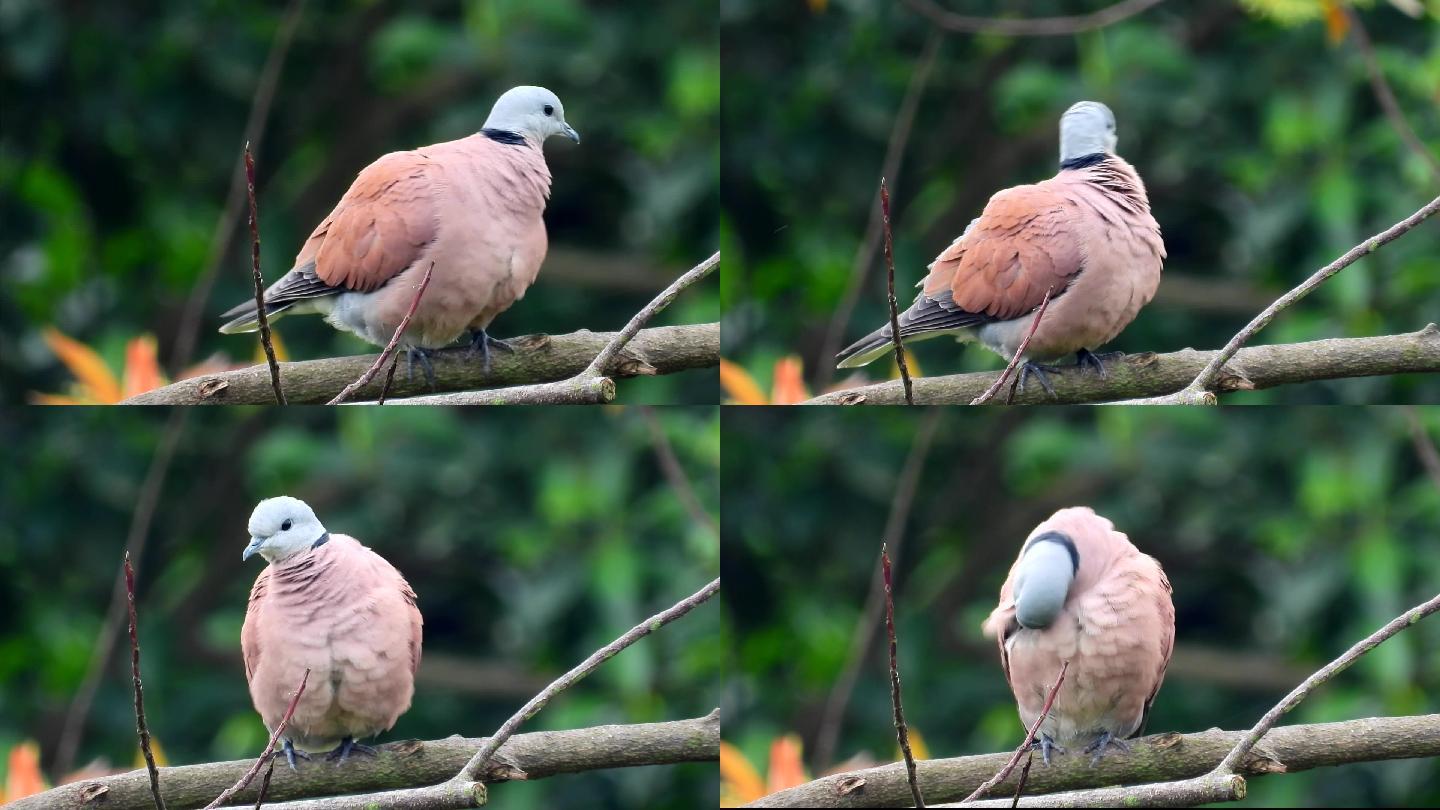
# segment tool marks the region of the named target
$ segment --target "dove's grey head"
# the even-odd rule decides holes
[[[1115,117],[1112,111],[1102,103],[1090,101],[1082,101],[1073,105],[1062,115],[1060,123],[1060,160],[1062,165],[1090,155],[1114,152],[1117,142]]]
[[[1029,539],[1023,549],[1015,578],[1015,591],[1016,619],[1023,628],[1034,629],[1047,627],[1057,616],[1068,597],[1071,585],[1079,566],[1078,552],[1072,538],[1060,531],[1048,531]]]
[[[283,496],[263,500],[256,506],[249,520],[248,529],[251,538],[242,555],[243,561],[258,553],[269,562],[273,563],[318,546],[329,538],[328,532],[305,502],[293,497]]]
[[[563,105],[555,94],[545,88],[536,86],[518,86],[507,91],[496,101],[484,125],[485,129],[515,133],[537,143],[542,143],[550,136],[558,135],[566,137],[578,144],[580,140],[578,133],[566,123]]]

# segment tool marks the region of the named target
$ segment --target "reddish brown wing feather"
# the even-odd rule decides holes
[[[941,254],[933,264],[924,286],[925,295],[933,297],[947,290],[953,294],[954,305],[967,312],[981,313],[1003,321],[1027,314],[1039,306],[1049,288],[1058,296],[1082,267],[1083,255],[1076,229],[1082,214],[1065,193],[1063,181],[1052,179],[1039,184],[1019,186],[994,194],[971,231]]]
[[[327,284],[361,292],[374,290],[415,262],[424,246],[434,238],[437,219],[430,180],[426,175],[428,160],[414,151],[385,155],[362,171],[329,216],[316,228],[297,255],[295,266],[300,267],[314,259],[316,275]]]

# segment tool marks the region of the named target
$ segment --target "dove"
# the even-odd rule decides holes
[[[241,635],[245,671],[252,700],[266,727],[274,733],[308,668],[311,674],[286,731],[282,749],[292,769],[298,756],[336,746],[327,756],[342,762],[354,751],[374,754],[374,748],[356,742],[390,729],[411,704],[415,673],[421,658],[422,622],[415,594],[401,574],[384,559],[352,537],[329,533],[306,503],[296,498],[283,496],[260,501],[247,524],[251,539],[242,555],[242,562],[259,553],[268,563],[253,585]]]
[[[480,132],[458,140],[385,155],[363,169],[331,213],[315,229],[302,246],[291,269],[264,291],[266,314],[271,320],[290,314],[321,313],[329,324],[378,346],[386,346],[412,304],[424,275],[433,263],[432,278],[400,343],[413,363],[418,358],[434,384],[427,351],[453,343],[469,330],[472,350],[481,350],[488,370],[491,345],[509,350],[508,345],[487,335],[492,320],[522,298],[537,276],[549,245],[543,217],[552,179],[541,146],[548,137],[559,135],[579,143],[579,134],[566,122],[563,106],[554,93],[542,87],[520,86],[500,95]],[[253,332],[260,328],[254,300],[249,300],[225,312],[221,333]]]
[[[1144,184],[1133,167],[1114,153],[1117,140],[1114,114],[1102,103],[1082,100],[1068,109],[1060,120],[1060,172],[1038,184],[1017,186],[993,194],[980,216],[931,263],[914,303],[897,317],[902,342],[952,334],[959,342],[977,342],[1009,360],[1019,349],[1048,290],[1051,298],[1022,359],[1021,384],[1033,375],[1053,395],[1046,373],[1060,369],[1036,362],[1076,354],[1076,366],[1090,366],[1104,376],[1103,361],[1091,352],[1116,337],[1155,295],[1166,253],[1159,226],[1152,215]],[[860,367],[892,351],[892,330],[888,323],[837,354],[839,368]]]
[[[1163,680],[1174,644],[1174,613],[1170,584],[1158,561],[1140,551],[1105,518],[1086,506],[1061,509],[1032,530],[1000,591],[1000,603],[983,623],[984,633],[998,641],[1002,667],[1016,699],[1021,719],[1027,729],[1038,717],[1064,661],[1070,665],[1051,710],[1037,732],[1036,744],[1049,765],[1051,752],[1083,744],[1083,753],[1094,753],[1092,765],[1111,747],[1129,751],[1123,740],[1139,735]]]

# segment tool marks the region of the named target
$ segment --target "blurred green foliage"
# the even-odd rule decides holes
[[[413,706],[381,740],[489,734],[541,687],[638,622],[697,590],[718,574],[718,538],[688,513],[657,464],[646,413],[616,407],[588,410],[339,409],[294,412],[233,408],[191,412],[163,490],[137,580],[148,721],[173,765],[256,756],[267,734],[250,704],[239,652],[239,634],[250,586],[264,566],[240,561],[250,510],[263,497],[289,493],[310,502],[330,530],[354,535],[391,561],[415,588],[425,621],[424,653]],[[0,571],[0,616],[0,751],[25,738],[39,739],[46,768],[51,766],[66,711],[83,679],[119,567],[138,491],[165,425],[166,413],[139,409],[31,409],[7,412],[0,433],[8,450],[26,461],[25,474],[0,476]],[[526,731],[702,717],[718,704],[723,651],[718,644],[719,606],[707,605],[618,655],[522,727]],[[718,789],[715,765],[699,764],[606,771],[505,785],[493,798],[513,807],[587,806],[688,808],[712,803]],[[137,750],[126,639],[122,633],[90,714],[77,763],[101,756],[121,769],[130,767]],[[654,413],[707,513],[718,514],[719,416],[716,408],[663,408]]]
[[[399,4],[348,0],[307,3],[278,83],[256,165],[263,269],[271,281],[287,270],[303,239],[334,205],[359,170],[385,153],[463,137],[479,129],[497,95],[516,84],[542,84],[557,92],[584,144],[551,142],[546,151],[555,181],[546,217],[552,253],[531,294],[496,321],[498,336],[617,329],[673,278],[711,253],[718,239],[719,62],[714,5],[585,3],[578,0],[479,0]],[[49,324],[98,348],[118,369],[125,340],[145,331],[159,335],[161,357],[170,367],[180,315],[203,270],[226,197],[261,70],[288,4],[175,0],[144,4],[77,4],[8,0],[0,8],[0,284],[0,386],[7,401],[19,401],[27,390],[59,390],[67,377],[38,335]],[[255,338],[217,335],[219,313],[251,295],[248,228],[242,211],[205,313],[195,362],[218,351],[242,363],[253,357]],[[714,371],[697,371],[676,377],[627,381],[619,390],[623,401],[717,402]],[[278,325],[295,359],[363,352],[367,345],[312,318],[296,317]],[[655,324],[716,321],[719,317],[719,290],[711,283],[687,291]]]
[[[923,734],[935,758],[1014,749],[1024,734],[993,643],[979,632],[1021,543],[1035,525],[1063,506],[1090,504],[1163,565],[1173,586],[1177,617],[1176,653],[1150,718],[1148,733],[1248,728],[1303,678],[1400,613],[1440,591],[1440,482],[1426,475],[1416,452],[1406,411],[1379,409],[1068,409],[1025,413],[944,412],[921,476],[896,566],[895,607],[907,721]],[[724,703],[724,738],[762,764],[771,738],[792,731],[802,734],[810,758],[827,697],[842,669],[871,582],[877,574],[881,537],[899,476],[925,412],[907,408],[802,410],[730,408],[723,413],[722,522],[723,630],[731,658]],[[1440,623],[1434,616],[1392,639],[1317,691],[1283,722],[1293,724],[1440,711]],[[1248,802],[1258,806],[1430,806],[1440,799],[1440,776],[1433,759],[1338,767],[1252,780]],[[892,721],[883,625],[861,666],[833,759],[826,767],[858,754],[889,762],[899,758]],[[1430,442],[1440,441],[1440,408],[1418,413]]]
[[[1111,27],[1070,37],[945,36],[919,105],[900,172],[889,180],[893,204],[897,297],[907,304],[928,263],[958,235],[997,190],[1050,177],[1056,170],[1058,117],[1072,102],[1087,98],[1105,102],[1117,112],[1120,152],[1145,178],[1169,254],[1158,297],[1111,346],[1126,352],[1218,348],[1265,305],[1355,244],[1405,217],[1435,196],[1440,184],[1421,158],[1406,148],[1376,102],[1354,39],[1329,44],[1317,1],[1302,0],[1314,13],[1287,26],[1227,0],[1200,3],[1167,2]],[[813,385],[830,379],[822,343],[844,295],[877,198],[879,174],[901,103],[934,26],[901,3],[875,0],[804,4],[727,0],[721,5],[724,94],[722,178],[724,354],[764,380],[778,357],[798,352]],[[1268,327],[1258,343],[1415,332],[1440,314],[1440,228],[1431,221],[1331,280]],[[1360,13],[1402,109],[1431,152],[1440,151],[1440,4],[1431,1],[1423,19],[1409,19],[1387,3],[1365,4]],[[1319,383],[1229,396],[1233,402],[1440,402],[1440,379],[1413,375]],[[1004,362],[987,351],[941,339],[915,344],[921,367],[930,375],[1000,368]],[[884,258],[877,252],[840,347],[886,320]],[[1001,2],[941,3],[961,13],[1041,17],[1101,8],[1112,0]],[[893,362],[878,361],[866,370],[871,381],[892,374]]]

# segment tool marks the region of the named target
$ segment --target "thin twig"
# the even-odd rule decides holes
[[[140,649],[138,640],[133,571],[130,560],[130,552],[126,550],[123,567],[126,585],[129,621],[129,635],[131,647],[131,665],[137,728],[140,745],[147,767],[152,791],[158,810],[165,810],[166,806],[160,791],[158,772],[152,749],[143,703],[143,688],[140,670]]]
[[[245,176],[242,157],[236,161],[231,173],[232,180],[223,210],[212,234],[204,269],[187,302],[176,333],[176,342],[171,361],[172,372],[177,375],[188,365],[196,344],[206,303],[209,299],[234,231],[234,225],[245,197]],[[254,92],[244,130],[243,143],[253,144],[256,152],[260,151],[266,122],[284,62],[303,13],[306,0],[292,0],[273,40]]]
[[[855,255],[845,291],[826,332],[820,355],[822,361],[817,366],[815,390],[828,389],[835,371],[833,359],[839,350],[842,337],[857,304],[881,238],[881,213],[878,207],[870,207],[865,237]],[[898,178],[921,98],[934,66],[945,33],[936,28],[930,32],[912,75],[891,130],[880,172],[882,178]]]
[[[1427,433],[1414,406],[1407,406],[1405,410],[1417,456],[1436,485],[1440,487],[1440,454],[1433,439]]]
[[[263,779],[253,810],[259,810],[267,795],[274,769],[275,758],[272,756]]]
[[[1000,389],[1016,368],[1020,359],[1024,354],[1046,310],[1053,291],[1053,286],[1048,288],[1027,332],[1002,373],[988,389],[969,403],[971,405],[982,405],[990,401]],[[1012,386],[1007,404],[1013,400],[1014,386]]]
[[[1019,802],[1027,783],[1034,756],[1034,750],[1032,746],[1029,751],[1019,779],[1017,785],[1015,793],[1011,803],[1012,808],[1018,807]]]
[[[962,33],[982,33],[1012,36],[1065,36],[1105,27],[1140,13],[1158,4],[1162,0],[1123,0],[1105,8],[1088,14],[1029,19],[997,18],[970,16],[949,12],[930,0],[906,0],[907,5],[942,29]]]
[[[1016,748],[1009,760],[997,773],[974,790],[961,804],[971,802],[982,796],[1009,776],[1023,755],[1030,750],[1039,728],[1048,715],[1064,680],[1070,662],[1065,660],[1049,692],[1041,713],[1031,725],[1022,744]],[[1017,799],[1019,794],[1017,789]]]
[[[341,404],[356,391],[371,382],[391,356],[395,354],[398,362],[396,351],[400,339],[409,325],[430,282],[435,263],[431,261],[424,274],[420,284],[405,315],[395,330],[390,340],[371,366],[360,377],[345,388],[326,404],[331,405]],[[393,365],[387,378],[380,399],[382,403],[393,377]]]
[[[886,179],[882,177],[880,183],[880,194],[884,243],[884,254],[887,270],[887,297],[893,343],[898,369],[903,384],[907,405],[914,405],[911,380],[906,361],[898,321],[898,306],[895,294],[894,281],[894,268],[889,195],[886,186]]]
[[[1385,78],[1372,43],[1359,15],[1353,6],[1341,3],[1340,7],[1347,16],[1366,66],[1372,89],[1382,109],[1399,136],[1409,149],[1422,158],[1436,179],[1440,181],[1440,162],[1418,137],[1400,107],[1391,87]]]
[[[924,808],[925,806],[917,778],[915,762],[909,741],[908,728],[904,719],[901,695],[900,679],[897,660],[897,642],[894,620],[891,562],[886,547],[882,542],[882,569],[885,588],[886,608],[886,624],[889,643],[889,666],[893,712],[898,741],[906,765],[908,782],[916,808]]]
[[[255,189],[255,172],[253,158],[248,141],[244,147],[244,159],[247,191],[249,206],[249,226],[252,242],[252,266],[254,291],[261,342],[266,356],[277,403],[282,405],[287,404],[281,383],[280,372],[273,345],[264,298],[265,289],[260,266],[260,243],[258,231],[258,213]]]
[[[875,573],[864,605],[856,622],[845,664],[829,695],[821,718],[814,748],[813,771],[825,771],[832,763],[840,728],[862,664],[870,648],[885,605],[884,579],[880,572]],[[944,410],[939,408],[928,409],[915,435],[897,481],[882,535],[891,552],[892,564],[899,565],[906,535],[904,528],[907,523],[919,482]]]
[[[311,670],[307,666],[300,683],[284,715],[272,733],[265,749],[249,770],[231,787],[226,789],[204,809],[211,810],[225,804],[237,793],[245,789],[258,773],[263,765],[268,762],[273,763],[273,756],[277,742],[291,720],[299,701],[306,687]],[[261,796],[263,800],[264,791],[269,782],[267,773],[266,785],[262,786]]]
[[[1347,668],[1358,658],[1393,636],[1440,609],[1440,594],[1405,612],[1310,676],[1261,718],[1212,772],[1212,776],[1237,773],[1237,766],[1251,750],[1282,716],[1292,710],[1316,688]]]
[[[621,353],[635,336],[654,316],[668,307],[683,290],[710,274],[719,264],[721,254],[717,252],[678,278],[630,319],[624,328],[607,343],[585,368],[572,377],[555,382],[476,391],[467,391],[410,398],[399,402],[403,404],[457,406],[499,404],[606,404],[615,398],[615,384],[608,374],[612,365],[620,361]],[[638,373],[654,373],[654,369],[645,364],[647,370]]]
[[[639,406],[639,412],[646,423],[651,435],[653,449],[662,472],[681,503],[695,522],[704,526],[717,538],[719,533],[718,527],[713,517],[703,508],[693,487],[690,482],[658,417],[650,406]]]
[[[398,353],[391,357],[391,360],[384,383],[377,401],[377,405],[383,405],[388,397],[393,382],[396,369],[398,365]]]
[[[600,377],[635,335],[657,314],[667,308],[680,293],[691,285],[707,276],[719,265],[721,255],[719,250],[674,281],[654,299],[633,316],[617,336],[602,350],[579,376],[584,377]]]
[[[476,782],[481,774],[481,770],[500,747],[512,736],[522,723],[537,714],[551,699],[583,678],[613,656],[669,623],[685,615],[714,596],[720,590],[721,580],[716,578],[697,592],[637,625],[604,647],[594,652],[581,663],[542,690],[513,715],[490,737],[452,779],[449,783]]]
[[[54,768],[55,773],[68,773],[72,768],[86,721],[106,665],[110,658],[122,624],[122,614],[126,609],[126,583],[123,571],[118,573],[104,623],[94,646],[84,679],[68,711],[58,747]],[[190,411],[186,408],[172,408],[135,502],[135,507],[126,540],[126,548],[137,568],[141,563],[158,502],[168,470],[181,437]]]
[[[1223,367],[1247,341],[1262,329],[1283,310],[1302,298],[1325,281],[1351,264],[1404,234],[1440,210],[1440,197],[1436,197],[1407,218],[1357,245],[1329,264],[1317,271],[1303,282],[1276,300],[1234,336],[1210,361],[1187,387],[1165,399],[1176,404],[1213,404],[1215,397],[1208,389]]]

